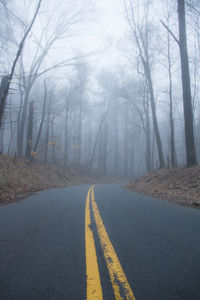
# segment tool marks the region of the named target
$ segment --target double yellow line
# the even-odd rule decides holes
[[[86,261],[87,288],[87,300],[103,299],[103,295],[100,277],[97,258],[94,238],[94,234],[93,227],[95,224],[92,224],[91,220],[90,203],[91,203],[93,213],[97,229],[98,234],[110,277],[114,293],[117,300],[121,300],[125,299],[130,300],[135,300],[135,298],[126,277],[118,258],[116,253],[107,233],[102,220],[95,200],[94,193],[94,186],[91,186],[88,192],[86,201],[85,218],[85,239]]]

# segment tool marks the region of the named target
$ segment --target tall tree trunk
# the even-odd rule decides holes
[[[69,149],[68,145],[69,141],[68,142],[69,137],[68,130],[69,132],[68,128],[69,124],[68,125],[69,121],[69,110],[70,100],[68,97],[66,100],[65,106],[66,104],[65,115],[65,146],[64,161],[65,161],[64,164],[66,168],[68,166],[69,154]]]
[[[149,63],[150,62],[146,61],[142,58],[143,63],[145,71],[146,77],[147,75],[147,80],[149,88],[150,97],[152,113],[153,121],[153,126],[155,134],[158,152],[159,160],[159,168],[164,168],[165,166],[165,162],[164,160],[163,149],[160,134],[158,126],[156,111],[155,99],[154,94],[153,84],[152,81],[150,68]]]
[[[47,126],[45,138],[45,145],[44,158],[44,162],[47,162],[48,158],[48,149],[49,135],[49,117],[48,115],[47,122]]]
[[[44,162],[47,162],[48,158],[48,152],[49,144],[48,146],[49,140],[49,135],[50,119],[51,112],[52,96],[52,92],[51,90],[49,101],[48,107],[47,122],[46,127],[45,142],[44,160]]]
[[[91,174],[92,167],[94,160],[97,146],[101,130],[103,124],[106,118],[108,111],[107,111],[105,112],[104,112],[101,118],[99,126],[97,132],[96,137],[95,139],[93,148],[90,160],[88,166],[88,174]]]
[[[4,153],[4,129],[2,126],[0,129],[0,154],[3,153]]]
[[[21,127],[20,129],[21,122],[20,124],[21,120],[21,114],[23,103],[23,93],[20,85],[19,89],[20,95],[20,108],[17,114],[17,155],[20,156],[22,150],[20,150],[24,147],[22,147],[20,139],[21,135]]]
[[[102,153],[103,157],[102,158],[102,174],[105,175],[107,170],[107,152],[108,136],[108,125],[106,121],[104,122],[103,131],[103,143],[102,148],[103,146]]]
[[[136,142],[135,137],[132,137],[130,150],[131,150],[130,156],[131,158],[131,164],[129,164],[129,177],[134,179],[136,176],[136,154],[135,147],[136,145],[135,140]]]
[[[3,125],[1,128],[0,126],[0,155],[2,152],[3,154],[5,149],[4,144],[4,137],[5,129]],[[4,122],[5,116],[4,114],[2,122]]]
[[[185,12],[185,0],[178,0],[178,9],[179,31],[179,44],[181,63],[182,80],[183,100],[184,115],[185,127],[185,134],[186,152],[187,168],[197,164],[196,155],[195,145],[194,141],[193,120],[192,104],[191,91],[190,83],[189,64],[188,60],[187,41],[186,33]]]
[[[77,142],[78,147],[77,152],[77,164],[79,169],[81,165],[81,155],[82,133],[82,99],[80,99],[80,108],[78,120],[78,133],[77,138],[78,144]]]
[[[151,155],[151,136],[150,138],[151,130],[150,124],[149,109],[149,98],[148,94],[145,93],[146,101],[146,106],[145,110],[146,118],[146,128],[145,132],[146,138],[146,167],[148,172],[150,172],[152,170]]]
[[[128,105],[125,105],[124,114],[124,173],[125,179],[128,175],[128,157],[129,159],[128,143],[129,139],[128,138],[128,128],[129,116],[129,112],[127,106]]]
[[[21,117],[19,133],[18,140],[18,156],[22,157],[23,156],[24,144],[25,127],[27,115],[28,105],[31,88],[30,90],[28,87],[25,93],[23,106],[22,111],[22,117]]]
[[[144,121],[142,116],[141,118],[145,135],[146,155],[146,168],[149,173],[152,169],[151,152],[151,134],[150,115],[150,99],[149,94],[148,83],[146,80],[146,76],[145,78],[145,82],[143,86],[143,107],[145,115],[145,121]]]
[[[152,170],[156,168],[155,155],[155,134],[153,130],[152,137],[152,145],[151,149],[152,147],[151,160]]]
[[[172,85],[172,80],[171,63],[171,59],[170,46],[169,31],[168,33],[168,66],[169,84],[169,90],[170,108],[170,141],[171,163],[172,167],[175,167],[177,165],[176,156],[175,144],[174,131],[174,127],[173,110],[173,102]]]
[[[99,152],[98,167],[98,172],[101,176],[102,174],[102,167],[103,151],[103,126],[102,126],[100,131],[99,138],[99,143],[98,148]]]
[[[87,161],[89,162],[91,156],[91,152],[92,136],[92,123],[91,116],[89,116],[88,125],[88,137],[87,141],[88,139],[87,146]]]
[[[9,115],[10,127],[10,139],[8,147],[8,155],[10,155],[10,152],[13,139],[13,131],[12,116],[12,107],[10,103]]]
[[[3,117],[5,107],[6,103],[6,99],[8,94],[9,88],[10,83],[9,82],[10,79],[9,76],[3,76],[1,81],[0,90],[0,128],[2,127]]]
[[[32,100],[29,104],[29,112],[28,125],[27,134],[26,147],[26,151],[25,155],[27,158],[31,158],[32,146],[33,129],[33,121],[34,107],[34,103]]]
[[[56,163],[56,144],[55,129],[55,118],[52,117],[51,126],[51,133],[53,141],[52,148],[52,162],[55,163]]]
[[[114,127],[114,172],[116,176],[119,174],[119,134],[118,117],[118,108],[116,104],[115,103],[114,112],[114,125],[113,123]]]
[[[47,93],[47,91],[45,81],[44,82],[45,91],[44,96],[44,100],[43,107],[42,116],[39,128],[38,134],[37,136],[35,145],[33,151],[36,152],[37,150],[37,149],[39,142],[43,126],[45,116],[46,110]]]

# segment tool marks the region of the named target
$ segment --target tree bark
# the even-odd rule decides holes
[[[0,154],[3,153],[4,153],[4,129],[2,126],[0,129]]]
[[[77,165],[79,169],[81,165],[81,154],[82,138],[82,109],[83,111],[82,99],[80,95],[80,109],[78,119],[78,125],[77,142],[78,147],[77,152]]]
[[[124,112],[124,176],[125,178],[128,177],[128,164],[129,156],[129,152],[128,149],[129,151],[128,143],[129,145],[128,132],[128,128],[129,116],[129,112],[127,106],[128,105],[125,105]]]
[[[66,100],[65,106],[66,104],[65,115],[65,147],[64,160],[65,160],[64,164],[66,168],[68,165],[69,156],[69,152],[68,141],[69,137],[68,134],[69,136],[68,130],[69,132],[68,126],[69,126],[68,122],[69,124],[69,110],[70,100],[68,97]]]
[[[33,151],[36,152],[37,150],[37,149],[39,142],[43,126],[45,116],[46,110],[47,93],[47,90],[45,80],[44,83],[45,91],[44,98],[43,109],[41,123],[40,121],[40,125],[38,133],[36,140],[36,141]]]
[[[164,168],[165,166],[165,162],[164,160],[163,149],[160,134],[158,126],[156,111],[155,101],[154,92],[150,69],[149,62],[144,60],[144,58],[142,58],[144,68],[147,79],[148,84],[149,88],[150,97],[152,114],[153,120],[153,126],[155,134],[158,152],[159,160],[159,168]]]
[[[118,108],[115,100],[114,115],[114,133],[114,172],[117,177],[119,174],[119,135],[118,112]]]
[[[172,85],[172,81],[171,64],[170,46],[169,36],[169,32],[168,35],[168,65],[169,83],[169,90],[170,108],[170,141],[171,159],[171,163],[172,167],[175,167],[177,165],[176,156],[175,144],[174,131],[174,127],[173,110],[173,102]]]
[[[101,129],[107,115],[108,111],[104,112],[100,121],[99,128],[98,126],[97,134],[95,139],[93,148],[90,161],[89,160],[88,170],[88,174],[91,174],[92,166],[94,161],[97,145],[101,131]]]
[[[108,125],[106,121],[104,122],[103,135],[103,148],[102,155],[103,153],[102,162],[102,174],[105,175],[107,170],[107,152],[108,136]]]
[[[25,126],[27,114],[28,106],[28,104],[30,93],[31,90],[28,88],[25,93],[24,101],[22,111],[22,115],[20,124],[19,128],[18,145],[19,145],[18,150],[18,156],[22,157],[23,156],[24,144]]]
[[[149,95],[145,93],[147,95],[144,95],[146,99],[146,105],[145,109],[146,119],[146,128],[145,132],[146,138],[146,167],[148,172],[150,172],[152,170],[151,157],[151,135],[150,137],[151,131],[150,123],[149,110]]]
[[[32,146],[33,129],[33,121],[34,107],[34,103],[32,100],[29,104],[29,112],[28,125],[27,134],[26,147],[26,151],[25,155],[27,158],[31,158]]]
[[[197,164],[196,155],[195,145],[194,141],[193,118],[192,104],[191,91],[190,83],[189,64],[188,60],[187,41],[186,29],[185,14],[185,0],[178,0],[178,9],[179,31],[179,44],[181,63],[182,82],[183,98],[184,117],[185,125],[185,134],[186,152],[187,168]]]
[[[173,93],[172,88],[173,90],[172,81],[172,72],[171,55],[170,36],[171,35],[179,45],[179,41],[178,40],[173,33],[169,28],[162,20],[161,22],[163,25],[167,30],[167,51],[168,67],[169,85],[169,91],[170,109],[169,117],[170,119],[170,146],[171,162],[171,166],[174,167],[177,165],[176,150],[175,145],[174,128],[173,109]],[[169,14],[167,20],[169,24]]]
[[[49,135],[50,119],[51,115],[51,111],[52,97],[52,91],[51,91],[49,99],[48,109],[47,120],[46,128],[45,141],[45,145],[44,158],[44,162],[47,162],[48,158],[48,151]]]

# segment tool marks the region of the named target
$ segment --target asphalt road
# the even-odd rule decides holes
[[[86,271],[85,228],[85,208],[87,195],[90,185],[84,185],[50,190],[37,193],[19,202],[0,207],[0,299],[4,300],[11,299],[43,300],[68,299],[86,299],[87,284]],[[136,300],[166,300],[170,299],[183,300],[200,300],[200,211],[192,208],[186,208],[142,195],[123,189],[118,185],[97,185],[94,189],[95,199],[104,225]],[[104,256],[91,206],[90,206],[92,227],[103,295],[103,299],[110,300],[115,299],[110,277]]]

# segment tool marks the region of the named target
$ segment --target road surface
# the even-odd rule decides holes
[[[135,193],[124,189],[117,185],[82,185],[44,191],[35,194],[17,203],[6,205],[0,207],[0,299],[29,299],[45,300],[66,299],[72,300],[77,299],[83,300],[104,299],[108,300],[117,299],[156,300],[181,299],[200,300],[200,210],[182,207]]]

